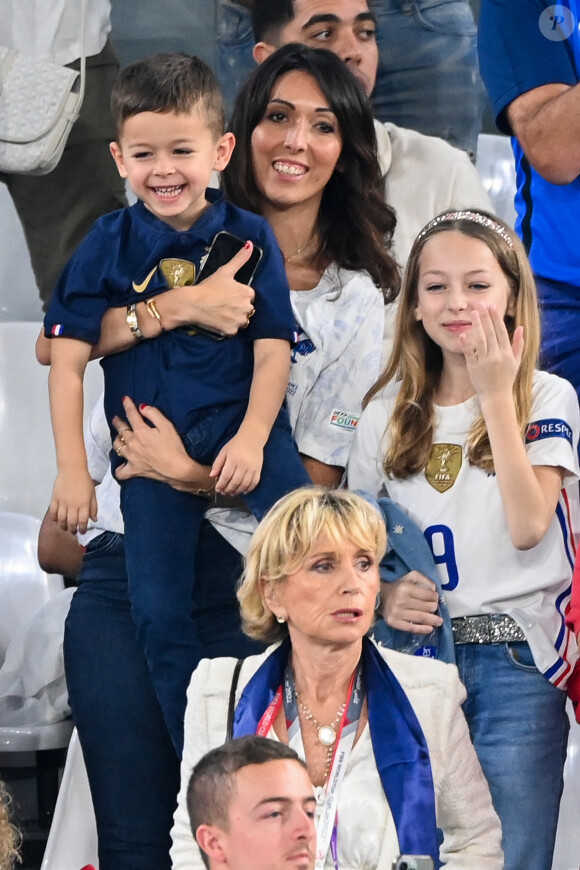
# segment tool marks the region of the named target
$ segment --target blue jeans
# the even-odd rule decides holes
[[[105,532],[89,544],[65,627],[64,654],[70,703],[84,755],[97,822],[100,870],[170,870],[170,832],[179,784],[179,763],[154,691],[141,645],[137,641],[127,590],[123,536]],[[239,556],[207,522],[203,527],[197,559],[198,597],[194,602],[195,621],[205,657],[226,656],[245,657],[264,648],[242,635],[234,586],[242,567]]]
[[[121,503],[125,525],[125,551],[132,613],[137,629],[137,635],[144,649],[153,684],[178,755],[182,752],[186,692],[192,672],[205,654],[204,644],[192,615],[192,597],[198,595],[195,563],[200,530],[208,503],[207,499],[174,489],[165,483],[138,477],[122,482]],[[245,504],[256,517],[261,518],[276,500],[295,488],[310,483],[294,442],[286,410],[282,408],[264,448],[262,475],[256,488],[244,496]],[[239,428],[241,409],[232,406],[202,414],[183,440],[188,453],[203,464],[210,464],[221,447]]]
[[[541,675],[535,666],[529,646],[525,641],[501,644],[456,644],[456,658],[460,676],[467,690],[464,709],[472,740],[490,788],[493,803],[502,823],[505,870],[550,870],[562,791],[569,723],[565,708],[566,695]]]
[[[246,8],[226,0],[216,0],[217,10],[217,25],[216,48],[217,73],[225,101],[227,117],[230,116],[237,95],[242,85],[256,66],[252,53],[254,42],[250,13]]]
[[[540,303],[542,333],[541,356],[541,367],[568,380],[574,387],[580,399],[580,343],[578,339],[580,324],[580,287],[549,280],[536,276],[536,281]]]
[[[376,16],[378,28],[379,68],[372,100],[375,117],[429,135],[440,137],[475,156],[485,101],[485,94],[479,73],[476,43],[476,27],[468,0],[369,0],[369,6]]]

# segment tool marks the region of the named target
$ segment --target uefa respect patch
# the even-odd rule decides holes
[[[330,420],[329,421],[330,425],[345,429],[352,431],[356,429],[358,423],[359,417],[343,410],[335,409],[331,412]]]
[[[530,444],[548,438],[556,437],[563,438],[572,446],[573,437],[571,427],[563,420],[556,418],[548,418],[548,419],[531,422],[526,429],[525,440],[525,444]]]

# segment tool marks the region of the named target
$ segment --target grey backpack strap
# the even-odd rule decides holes
[[[227,742],[233,738],[233,728],[235,708],[236,704],[235,703],[236,693],[241,667],[243,663],[243,659],[238,659],[233,672],[229,698],[227,721],[226,740]]]

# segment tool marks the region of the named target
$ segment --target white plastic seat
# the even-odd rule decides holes
[[[494,212],[510,226],[514,226],[516,215],[514,205],[514,197],[516,190],[516,176],[514,158],[509,137],[497,134],[480,134],[478,138],[476,165],[484,187],[491,199]]]
[[[8,644],[13,634],[39,610],[51,597],[64,588],[63,580],[60,575],[48,575],[41,569],[36,555],[40,520],[36,517],[18,513],[0,511],[0,666],[3,662]]]
[[[35,344],[42,324],[38,322],[2,322],[0,329],[0,510],[14,511],[42,518],[49,505],[56,468],[48,396],[48,368],[40,365],[35,358]],[[102,389],[102,370],[97,362],[90,362],[85,379],[85,412],[90,411]]]
[[[37,541],[40,522],[37,518],[12,512],[0,512],[0,664],[4,661],[5,653],[11,639],[24,624],[30,621],[47,601],[65,588],[62,576],[46,574],[39,566],[36,554]],[[0,724],[0,753],[4,755],[15,753],[32,753],[31,764],[36,763],[38,809],[40,824],[47,826],[53,812],[58,786],[58,770],[62,763],[63,753],[68,744],[73,727],[70,718],[50,724],[20,724],[16,726]]]

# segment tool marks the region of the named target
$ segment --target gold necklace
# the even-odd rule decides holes
[[[288,256],[284,255],[284,262],[287,263],[291,260],[298,256],[311,245],[317,240],[317,235],[312,235],[309,240],[293,253]]]
[[[298,704],[304,715],[305,719],[312,722],[317,729],[319,742],[324,746],[332,748],[336,740],[337,736],[336,730],[340,722],[346,707],[346,701],[341,705],[338,710],[334,721],[329,725],[321,725],[306,705],[301,699],[297,690],[295,690],[296,697]]]
[[[343,715],[346,708],[346,701],[341,705],[332,724],[328,725],[321,725],[304,702],[301,699],[298,692],[295,687],[295,694],[298,705],[306,720],[311,721],[317,730],[318,741],[326,748],[326,758],[325,763],[324,782],[328,778],[333,754],[333,748],[337,738],[337,730]]]

